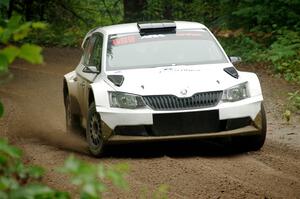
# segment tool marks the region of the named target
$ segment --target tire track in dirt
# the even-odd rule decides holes
[[[257,69],[264,89],[267,110],[272,136],[268,135],[266,144],[260,152],[243,153],[227,149],[228,145],[222,141],[218,142],[203,141],[187,142],[135,144],[128,144],[108,146],[104,157],[100,159],[93,158],[88,155],[86,142],[83,136],[66,134],[65,129],[64,107],[62,97],[62,82],[63,74],[71,70],[78,63],[80,51],[71,49],[54,49],[45,50],[46,65],[40,66],[33,66],[19,61],[11,68],[15,78],[8,84],[0,87],[0,96],[5,105],[6,115],[0,122],[0,135],[7,137],[15,144],[21,147],[25,153],[25,162],[41,165],[48,170],[44,180],[47,184],[58,189],[69,190],[78,197],[77,189],[70,184],[67,177],[57,172],[56,168],[62,165],[65,159],[72,153],[78,158],[95,163],[102,163],[108,166],[112,164],[123,162],[129,163],[131,170],[127,177],[130,187],[130,191],[121,191],[110,187],[111,192],[104,195],[108,198],[139,198],[145,188],[150,190],[146,195],[154,191],[162,184],[169,185],[169,198],[300,198],[300,151],[297,147],[298,140],[293,140],[292,145],[285,146],[289,139],[278,139],[278,135],[299,131],[299,124],[284,125],[276,111],[281,108],[282,99],[276,96],[294,89],[282,81],[274,81],[274,78]],[[279,89],[283,88],[276,94],[274,89]],[[274,86],[268,87],[271,81]],[[297,139],[298,134],[293,138]]]
[[[159,183],[165,183],[171,186],[171,192],[175,192],[184,195],[188,198],[195,198],[211,196],[219,197],[248,198],[260,198],[263,196],[269,198],[297,198],[300,192],[299,187],[299,175],[294,177],[293,172],[289,173],[285,173],[277,170],[252,157],[252,154],[248,155],[241,154],[233,157],[208,157],[176,158],[165,157],[153,160],[149,163],[148,161],[137,161],[130,164],[137,167],[136,173],[139,173],[139,168],[146,170],[152,174],[153,179],[159,179]],[[139,179],[143,181],[146,181],[151,184],[156,184],[157,180],[153,181],[146,175],[138,175]],[[159,167],[160,171],[155,171],[157,167]],[[178,182],[181,182],[180,186],[178,186]]]

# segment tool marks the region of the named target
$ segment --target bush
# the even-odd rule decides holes
[[[71,176],[71,183],[75,185],[80,187],[81,191],[81,198],[91,198],[89,199],[98,198],[102,198],[102,193],[106,191],[106,187],[104,181],[104,180],[108,180],[112,182],[116,186],[122,189],[127,189],[127,183],[124,179],[124,175],[128,170],[128,164],[122,164],[114,165],[109,168],[105,168],[101,163],[96,165],[84,162],[77,159],[73,156],[70,156],[65,162],[64,167],[60,169],[60,171],[67,174]]]
[[[47,186],[40,183],[41,179],[43,175],[43,170],[41,167],[33,166],[25,166],[21,160],[22,154],[21,150],[8,144],[6,140],[0,139],[0,194],[0,198],[24,199],[41,198],[48,199],[57,198],[62,199],[69,198],[68,194],[64,192],[60,192],[52,189]]]
[[[226,51],[229,55],[241,56],[245,62],[263,62],[269,65],[272,70],[276,73],[282,74],[285,79],[289,81],[300,83],[300,33],[297,31],[287,30],[286,28],[282,28],[273,32],[272,34],[251,33],[245,34],[240,34],[236,36],[222,37],[221,36],[220,40]]]
[[[240,56],[244,62],[256,62],[257,60],[257,55],[259,55],[263,50],[263,45],[259,43],[249,36],[248,36],[244,34],[241,34],[237,36],[224,37],[220,37],[220,42],[224,48],[224,49],[229,56]]]
[[[21,150],[8,144],[6,140],[0,139],[0,198],[7,199],[5,198],[16,199],[33,199],[37,198],[50,199],[66,199],[70,198],[70,194],[67,192],[63,192],[55,190],[41,183],[44,171],[41,167],[24,165],[21,160],[22,156]],[[124,175],[128,170],[128,165],[124,164],[112,165],[111,167],[107,168],[100,164],[95,165],[78,160],[74,156],[70,156],[65,162],[64,166],[58,170],[59,171],[71,176],[71,183],[79,187],[81,199],[93,199],[102,198],[102,193],[106,192],[106,187],[104,180],[110,181],[116,186],[122,189],[127,188],[127,184],[124,179]]]
[[[284,77],[287,81],[292,81],[300,83],[300,34],[299,32],[283,29],[276,31],[277,35],[276,36],[276,40],[271,44],[270,48],[265,51],[261,56],[261,60],[265,59],[272,63],[273,70],[277,73],[282,73]]]

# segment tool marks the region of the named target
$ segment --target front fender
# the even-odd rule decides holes
[[[63,86],[64,104],[66,104],[66,98],[68,94],[70,98],[71,111],[72,113],[77,115],[81,115],[79,103],[78,98],[78,91],[77,80],[77,76],[75,71],[71,71],[73,72],[67,73],[68,74],[64,75]]]
[[[260,96],[262,96],[262,91],[261,87],[260,82],[256,74],[255,73],[247,72],[239,72],[240,76],[240,78],[247,80],[249,88],[249,93],[251,97]]]
[[[101,81],[94,83],[90,85],[92,90],[96,107],[96,108],[99,113],[101,109],[105,108],[110,107],[108,91],[114,91],[114,89],[103,80],[99,80]]]

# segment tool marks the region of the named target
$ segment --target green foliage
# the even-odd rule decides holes
[[[287,122],[289,122],[291,117],[293,113],[295,114],[300,113],[300,92],[299,90],[297,91],[288,93],[288,103],[287,103],[285,112],[283,114],[284,120],[285,118]]]
[[[233,5],[231,10],[232,16],[227,23],[234,23],[239,27],[243,27],[247,30],[261,31],[268,32],[274,30],[274,28],[286,26],[293,28],[300,27],[300,21],[299,23],[300,14],[299,9],[300,5],[300,1],[290,0],[279,0],[275,1],[265,0],[255,0],[251,1],[247,0],[242,0]]]
[[[21,160],[22,156],[21,150],[8,144],[6,140],[0,139],[0,198],[15,199],[37,199],[41,198],[46,199],[66,199],[70,198],[69,193],[55,190],[41,183],[41,181],[44,171],[41,167],[24,165]],[[109,181],[119,188],[124,189],[128,187],[126,182],[124,179],[124,175],[128,170],[128,164],[121,164],[113,165],[107,168],[100,164],[91,164],[78,160],[74,156],[70,156],[65,162],[64,166],[58,170],[71,176],[71,183],[79,187],[82,199],[95,199],[102,198],[102,194],[107,190],[106,182]],[[162,186],[157,194],[165,193],[165,188]]]
[[[0,181],[0,198],[23,199],[32,199],[39,198],[50,199],[54,198],[65,199],[70,197],[67,193],[56,191],[40,183],[40,181],[44,172],[42,168],[35,166],[25,166],[21,160],[22,154],[21,150],[15,147],[8,144],[6,140],[0,139],[0,174],[1,172]]]
[[[29,35],[30,36],[24,40],[27,42],[29,42],[41,44],[45,46],[72,47],[79,47],[81,44],[82,40],[85,35],[91,28],[75,27],[65,28],[63,32],[61,27],[55,27],[55,25],[49,25],[48,28],[38,32],[38,31],[33,32]]]
[[[116,186],[123,189],[127,189],[127,184],[124,178],[124,173],[128,171],[128,165],[126,164],[113,165],[113,166],[109,168],[105,168],[101,163],[96,165],[87,163],[74,158],[74,156],[70,156],[65,162],[65,166],[61,169],[61,172],[71,175],[71,183],[80,187],[81,189],[81,199],[88,198],[102,198],[102,194],[107,189],[105,185],[104,180],[109,180]]]
[[[289,122],[291,118],[291,114],[292,114],[290,110],[286,109],[283,114],[283,118],[288,122]]]
[[[20,58],[34,64],[43,63],[43,58],[41,54],[41,47],[36,45],[27,43],[23,43],[22,45],[18,46],[16,44],[21,41],[28,36],[28,34],[34,30],[43,29],[47,26],[43,23],[39,22],[23,22],[21,15],[13,15],[10,19],[6,20],[0,19],[0,48],[1,46],[0,53],[0,84],[4,82],[9,79],[10,75],[8,71],[8,67],[16,58]],[[3,106],[0,100],[0,118],[3,114]]]
[[[142,192],[140,196],[139,197],[139,198],[144,199],[150,198],[157,199],[166,199],[168,198],[168,194],[169,188],[167,185],[163,184],[161,185],[156,189],[152,192],[150,192],[145,186],[142,190]]]
[[[0,6],[8,7],[9,1],[11,0],[1,0],[0,2]]]
[[[13,15],[9,20],[4,20],[0,21],[0,44],[4,45],[4,48],[0,49],[0,73],[8,73],[8,65],[12,63],[16,58],[20,58],[33,63],[42,63],[43,59],[42,60],[41,49],[39,46],[27,43],[23,44],[19,47],[13,44],[24,39],[33,30],[38,29],[45,28],[45,24],[38,22],[35,23],[31,22],[23,22],[21,16],[17,15]]]
[[[56,0],[44,1],[34,0],[30,3],[30,12],[33,13],[29,16],[31,20],[47,20],[48,28],[42,31],[36,32],[32,32],[26,40],[27,41],[47,46],[71,46],[76,47],[80,46],[82,39],[89,30],[96,27],[107,25],[114,23],[120,23],[123,19],[122,11],[123,13],[122,1],[94,0],[88,0],[84,1],[76,0]],[[15,5],[23,8],[20,14],[29,8],[29,6],[25,6],[20,0],[14,0]],[[41,8],[44,12],[39,12]]]
[[[230,55],[237,55],[242,57],[244,61],[249,62],[263,62],[267,63],[274,72],[277,73],[283,74],[283,77],[288,81],[296,82],[300,83],[300,33],[297,31],[287,30],[286,27],[278,30],[274,31],[266,37],[264,33],[263,35],[249,33],[248,35],[242,34],[237,36],[225,37],[220,37],[220,40],[226,52]],[[266,43],[266,40],[271,40],[270,44]]]
[[[261,57],[266,60],[271,62],[275,72],[283,74],[285,79],[289,81],[292,81],[300,83],[300,32],[292,31],[284,29],[277,30],[276,40],[272,43],[270,47]]]
[[[156,191],[154,193],[153,199],[167,199],[168,197],[168,188],[170,188],[166,185],[160,185]]]
[[[260,44],[251,37],[244,34],[240,34],[240,35],[233,37],[220,37],[219,39],[222,45],[229,56],[238,56],[242,57],[242,60],[248,62],[253,62],[257,61],[257,56],[261,54],[263,50],[263,46],[264,45]]]
[[[288,99],[289,103],[289,104],[292,108],[291,109],[295,111],[298,110],[300,110],[300,92],[299,90],[291,93],[288,93],[289,97]]]

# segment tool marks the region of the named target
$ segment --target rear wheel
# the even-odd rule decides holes
[[[264,145],[266,137],[267,128],[267,124],[265,111],[264,106],[265,105],[261,104],[261,110],[260,115],[261,113],[261,118],[260,122],[261,130],[259,134],[258,135],[246,136],[237,137],[233,138],[234,146],[237,147],[242,150],[247,151],[256,151],[260,149]]]
[[[74,132],[79,128],[79,117],[76,115],[72,113],[71,108],[71,102],[70,97],[71,96],[67,95],[65,100],[65,104],[66,120],[66,126],[67,132],[73,133]]]
[[[89,108],[88,115],[86,133],[87,141],[88,143],[90,152],[95,156],[99,157],[102,154],[104,142],[103,139],[101,127],[101,119],[99,114],[96,110],[96,107],[94,101],[90,106]]]

